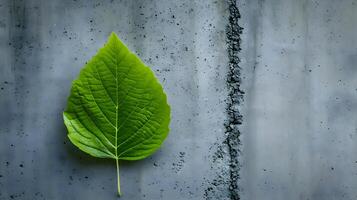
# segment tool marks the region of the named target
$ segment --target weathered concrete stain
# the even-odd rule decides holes
[[[240,134],[239,126],[242,122],[242,116],[239,109],[240,105],[243,100],[244,92],[240,89],[241,81],[241,69],[239,65],[240,61],[239,54],[241,42],[240,36],[242,33],[243,28],[239,24],[240,14],[236,0],[228,0],[228,7],[229,13],[228,18],[228,24],[226,29],[227,45],[228,59],[229,57],[228,66],[227,77],[228,97],[226,101],[227,105],[226,111],[227,115],[227,119],[225,123],[225,133],[226,137],[222,144],[218,144],[218,150],[213,159],[214,164],[220,160],[220,163],[228,163],[228,170],[223,166],[219,170],[216,177],[209,187],[206,190],[206,199],[225,199],[238,200],[240,199],[238,183],[240,166],[239,165],[239,160]]]

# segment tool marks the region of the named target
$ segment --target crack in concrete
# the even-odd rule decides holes
[[[213,158],[213,163],[217,164],[218,161],[224,166],[229,163],[228,168],[222,167],[218,170],[217,177],[211,182],[209,187],[205,191],[205,199],[221,199],[240,200],[238,183],[240,166],[238,157],[239,153],[240,141],[239,136],[241,134],[238,127],[242,124],[242,116],[240,112],[239,107],[243,99],[244,92],[240,89],[241,81],[241,69],[239,65],[240,61],[239,56],[241,40],[240,36],[241,36],[243,28],[239,26],[238,20],[239,20],[241,16],[237,4],[236,0],[228,0],[228,6],[229,12],[228,19],[228,23],[226,31],[228,56],[229,62],[228,61],[227,84],[228,93],[226,110],[228,119],[225,123],[225,131],[226,137],[222,144],[218,145],[218,149]]]
[[[229,64],[229,70],[227,75],[228,93],[227,108],[228,120],[226,124],[226,131],[227,137],[225,142],[228,147],[228,152],[230,160],[229,163],[229,169],[230,179],[229,184],[230,200],[240,200],[238,184],[239,174],[240,167],[238,158],[239,154],[240,138],[239,140],[240,132],[238,127],[242,122],[242,116],[239,110],[239,106],[243,99],[244,92],[240,89],[241,81],[241,69],[239,65],[240,62],[239,55],[241,40],[240,36],[242,33],[243,28],[239,26],[238,20],[241,16],[238,8],[236,0],[229,0],[229,22],[226,33],[227,37],[228,50]]]

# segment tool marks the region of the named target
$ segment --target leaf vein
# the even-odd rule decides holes
[[[111,122],[110,121],[106,115],[103,111],[102,109],[98,104],[95,97],[94,96],[94,95],[90,86],[89,82],[87,81],[88,88],[90,93],[93,98],[95,104],[101,112],[104,117],[109,124],[114,128],[116,128],[116,126]]]
[[[116,105],[113,99],[109,93],[106,87],[105,86],[101,76],[96,66],[94,66],[95,70],[99,77],[99,79],[103,88],[104,88],[104,92],[105,91],[107,95],[111,100],[115,107]]]
[[[141,129],[145,127],[145,125],[149,122],[152,117],[153,115],[154,117],[154,113],[152,113],[149,118],[146,119],[144,123],[140,126],[141,127],[137,129],[134,133],[134,134],[129,137],[116,147],[118,148],[122,145],[124,144],[132,138],[136,136]]]
[[[89,118],[90,119],[97,129],[98,130],[102,133],[104,137],[110,145],[114,148],[115,148],[115,147],[106,136],[99,127],[93,119],[92,117],[87,110],[82,101],[82,98],[84,98],[77,90],[77,94],[79,95],[79,98],[81,102],[80,106],[81,106]],[[84,124],[78,115],[76,114],[80,123],[84,125]],[[86,129],[89,130],[88,127],[85,126]],[[95,135],[99,138],[100,137],[95,134],[93,135]]]

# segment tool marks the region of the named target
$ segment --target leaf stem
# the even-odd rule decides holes
[[[119,163],[118,158],[116,158],[116,162],[117,176],[117,182],[118,196],[121,196],[120,186],[120,182],[119,167]]]

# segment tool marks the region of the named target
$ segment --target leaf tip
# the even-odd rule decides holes
[[[111,41],[119,41],[119,38],[117,34],[113,31],[113,33],[112,31],[109,37],[109,41],[108,39],[109,43]]]

